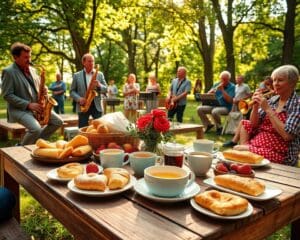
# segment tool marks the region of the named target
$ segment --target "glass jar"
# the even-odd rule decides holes
[[[184,145],[181,144],[168,142],[169,143],[164,144],[163,148],[164,162],[165,165],[170,165],[180,167],[182,167],[183,163],[184,155],[184,149],[185,149]]]

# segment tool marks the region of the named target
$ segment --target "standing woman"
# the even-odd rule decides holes
[[[157,83],[157,79],[155,75],[156,74],[150,74],[148,78],[148,84],[146,88],[146,92],[155,94],[153,99],[149,100],[146,101],[146,104],[147,112],[149,112],[153,109],[157,108],[158,106],[158,100],[157,96],[159,95],[161,91],[159,83]]]
[[[129,120],[134,121],[136,118],[136,111],[138,108],[138,95],[140,91],[140,87],[138,83],[136,83],[136,75],[132,73],[130,74],[129,74],[126,82],[123,88],[124,101],[124,105],[125,115]]]

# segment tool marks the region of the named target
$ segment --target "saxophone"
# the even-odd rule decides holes
[[[38,96],[38,103],[43,106],[43,111],[39,113],[35,112],[35,117],[40,124],[41,125],[47,125],[49,121],[51,114],[52,107],[57,105],[57,103],[55,99],[47,95],[43,95],[44,90],[45,86],[45,70],[43,66],[36,66],[39,67],[41,69],[40,78],[40,84]]]
[[[96,70],[91,79],[87,90],[85,96],[86,101],[84,105],[80,106],[80,111],[83,112],[87,112],[89,109],[92,102],[95,97],[96,95],[97,97],[97,93],[93,88],[91,83],[97,79],[98,69],[99,71],[99,66],[97,63],[95,70],[96,68]]]

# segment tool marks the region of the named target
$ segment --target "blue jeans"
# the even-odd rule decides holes
[[[186,105],[178,105],[173,109],[168,111],[168,118],[171,122],[172,121],[175,114],[176,114],[176,118],[177,122],[178,122],[182,123],[183,121],[183,115]]]
[[[8,219],[12,216],[12,211],[16,203],[16,200],[14,195],[8,189],[1,187],[0,188],[0,221],[2,221]]]

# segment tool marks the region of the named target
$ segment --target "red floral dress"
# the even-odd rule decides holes
[[[273,127],[270,120],[267,114],[262,120],[262,122],[258,129],[253,129],[252,123],[248,120],[242,120],[242,124],[243,126],[250,136],[250,140],[248,142],[250,152],[256,153],[263,156],[273,162],[278,163],[282,163],[286,157],[289,142],[284,140]],[[274,112],[281,122],[285,123],[287,119],[287,112],[283,111],[279,113]]]

